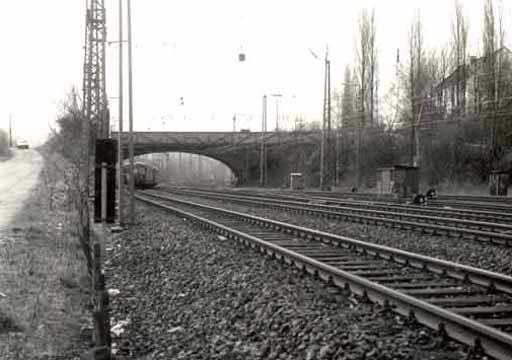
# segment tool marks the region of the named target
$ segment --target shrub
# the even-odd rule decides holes
[[[0,156],[5,156],[9,155],[9,146],[8,137],[7,133],[3,130],[0,129]]]

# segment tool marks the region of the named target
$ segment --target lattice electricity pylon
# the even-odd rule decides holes
[[[95,138],[103,139],[108,138],[110,123],[109,119],[108,100],[106,93],[106,57],[105,53],[106,39],[106,13],[104,4],[104,0],[86,0],[87,9],[86,14],[85,47],[84,69],[83,90],[83,108],[85,117],[89,120],[91,135]]]

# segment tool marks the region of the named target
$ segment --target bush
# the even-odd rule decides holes
[[[419,164],[422,182],[428,186],[436,186],[447,183],[460,184],[470,184],[478,187],[486,184],[488,175],[492,168],[492,158],[489,145],[489,135],[481,121],[469,118],[468,121],[439,123],[434,126],[427,124],[420,126],[418,130],[419,140]],[[410,164],[411,154],[411,129],[407,127],[392,130],[378,127],[364,129],[361,136],[361,151],[360,164],[361,182],[360,187],[375,187],[376,168],[387,167],[397,164]],[[355,184],[356,168],[357,132],[353,130],[342,129],[343,143],[340,149],[341,166],[339,175],[343,185]],[[500,161],[505,162],[506,150],[502,150]]]
[[[0,129],[0,156],[6,156],[10,154],[9,146],[8,137],[7,133],[3,130]]]

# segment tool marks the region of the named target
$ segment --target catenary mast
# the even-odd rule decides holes
[[[105,54],[106,38],[106,13],[104,4],[104,0],[86,0],[87,9],[86,16],[84,74],[83,93],[83,109],[85,117],[89,121],[92,140],[97,139],[108,139],[110,126],[109,119],[108,102],[106,92],[106,58]]]

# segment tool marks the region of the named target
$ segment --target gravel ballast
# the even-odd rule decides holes
[[[326,218],[317,216],[296,214],[284,211],[260,207],[251,207],[226,201],[215,200],[196,197],[180,196],[179,199],[188,199],[195,202],[228,209],[310,228],[374,243],[459,263],[505,274],[512,276],[512,248],[500,245],[495,245],[485,242],[468,239],[457,238],[440,235],[435,236],[409,230],[395,229],[383,226],[362,224],[358,223]]]
[[[243,247],[234,242],[205,231],[185,220],[152,207],[138,204],[138,226],[109,240],[106,254],[106,271],[108,287],[121,291],[111,299],[113,328],[125,330],[113,338],[118,358],[155,359],[410,359],[463,359],[465,354],[462,346],[451,341],[441,342],[442,338],[421,325],[406,323],[405,319],[324,284],[298,270],[261,255],[257,251]]]

